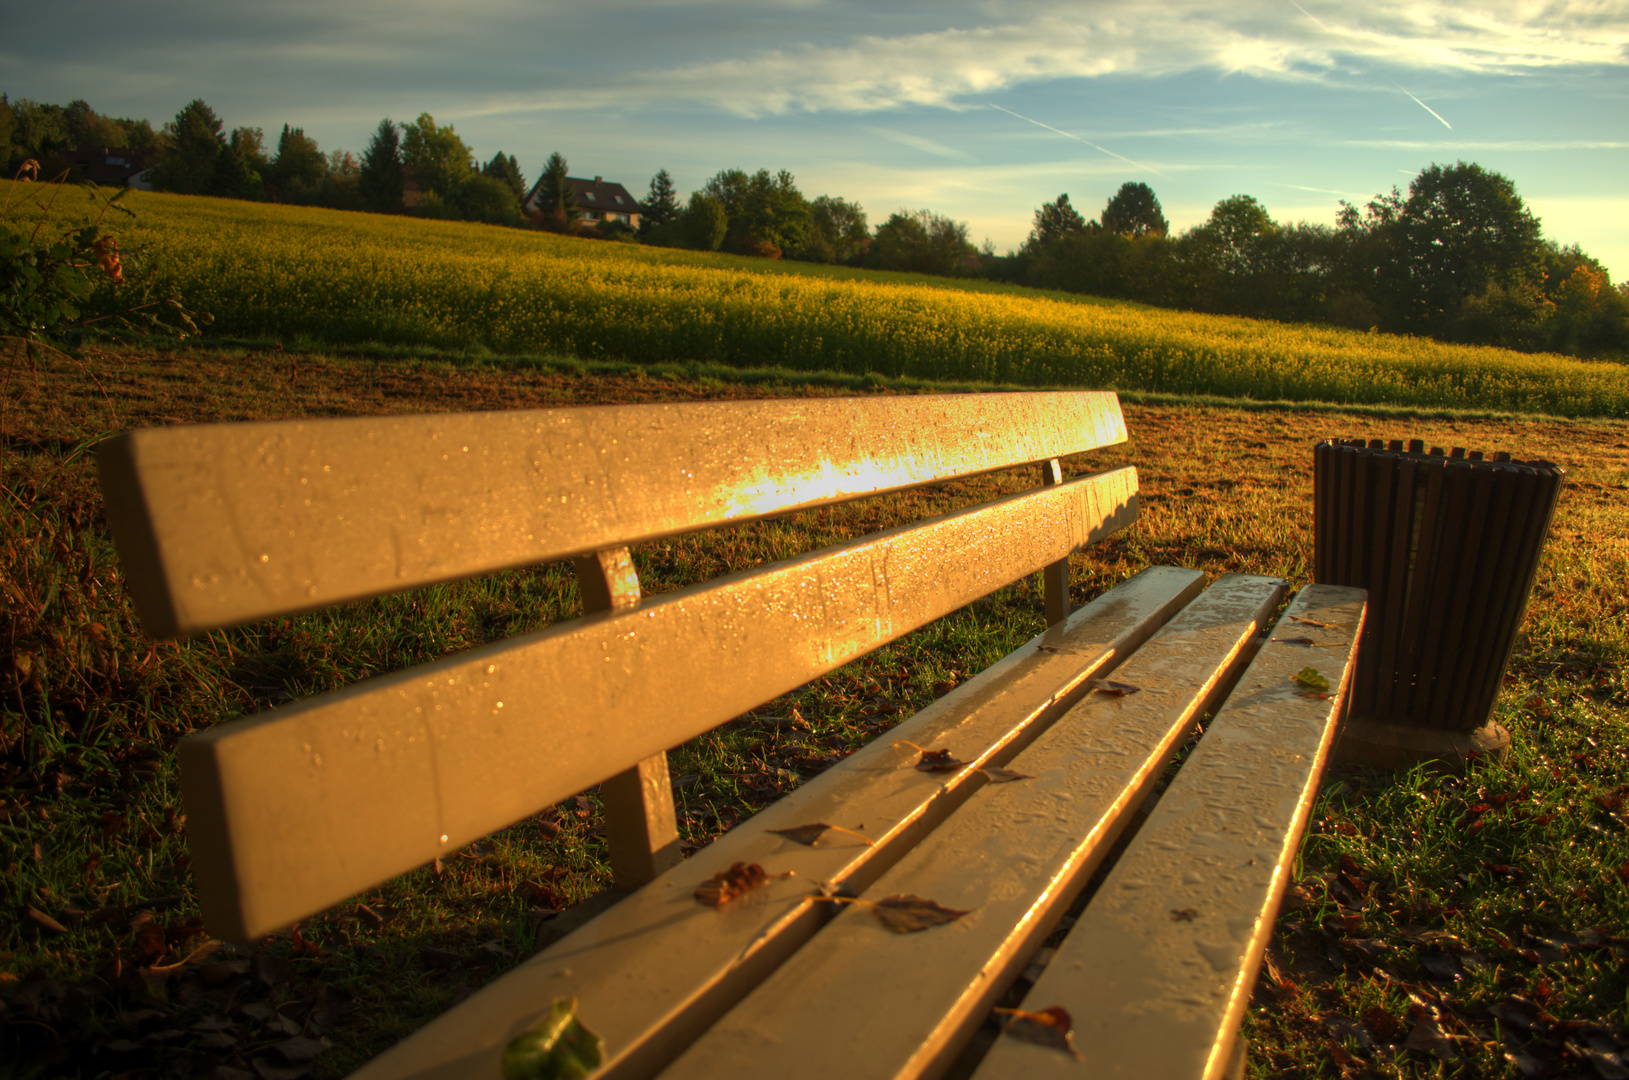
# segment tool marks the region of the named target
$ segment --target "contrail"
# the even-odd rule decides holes
[[[1452,125],[1439,114],[1414,95],[1399,85],[1395,84],[1398,90],[1402,92],[1438,120],[1446,127],[1452,130]]]
[[[1295,0],[1288,0],[1292,5],[1321,29],[1327,32],[1333,33],[1334,31],[1315,16],[1310,13]]]
[[[1109,150],[1081,137],[1028,117],[996,104],[990,103],[991,107],[1060,135],[1080,142],[1102,153],[1170,180],[1169,176],[1152,167]]]

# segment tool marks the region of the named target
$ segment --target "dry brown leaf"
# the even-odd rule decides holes
[[[67,929],[57,920],[51,916],[28,904],[25,910],[26,917],[37,926],[40,930],[53,935],[67,934]]]
[[[696,888],[694,895],[699,901],[710,906],[718,907],[752,890],[767,884],[776,877],[785,877],[791,873],[769,876],[759,864],[736,862],[727,870],[719,872]]]
[[[953,771],[961,768],[968,763],[956,758],[950,749],[928,750],[908,740],[898,740],[894,745],[904,745],[919,751],[920,757],[915,766],[919,771],[931,772]]]
[[[825,823],[813,823],[782,829],[770,829],[765,831],[784,836],[797,843],[812,847],[818,839],[828,831],[833,831],[857,838],[868,846],[874,846],[874,842],[860,833],[846,828]]]
[[[947,908],[932,900],[910,894],[898,894],[874,901],[861,898],[836,895],[823,895],[815,898],[830,902],[844,904],[857,904],[869,908],[884,926],[895,933],[911,933],[955,921],[973,909],[959,910]]]
[[[1013,770],[991,767],[979,770],[991,783],[1008,783],[1024,779],[1032,779],[1033,776]]]
[[[1295,622],[1327,629],[1338,629],[1337,624],[1329,623],[1306,617],[1290,615],[1290,619]]]
[[[1072,1043],[1072,1019],[1066,1010],[1057,1005],[1033,1012],[1020,1009],[994,1008],[994,1013],[1009,1017],[1004,1032],[1019,1040],[1064,1051],[1078,1061],[1084,1060]]]
[[[1184,922],[1192,922],[1198,918],[1199,914],[1198,908],[1190,908],[1180,909],[1172,909],[1170,914],[1173,921]]]
[[[1100,680],[1094,684],[1093,689],[1097,692],[1111,696],[1122,697],[1137,693],[1141,688],[1133,685],[1109,680]]]

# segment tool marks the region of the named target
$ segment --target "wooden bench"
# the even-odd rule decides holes
[[[562,1000],[605,1042],[603,1077],[917,1077],[973,1066],[965,1048],[1134,820],[1143,823],[1024,1000],[1025,1009],[1066,1008],[1088,1076],[1216,1077],[1239,1064],[1238,1030],[1336,728],[1365,608],[1361,590],[1308,585],[1267,633],[1287,589],[1278,579],[1151,568],[1071,613],[1067,591],[1070,554],[1137,518],[1135,468],[1065,478],[1060,459],[1126,439],[1118,401],[1112,393],[1030,393],[650,405],[178,427],[125,432],[98,451],[107,510],[143,624],[157,636],[184,635],[568,556],[577,562],[584,617],[199,732],[180,745],[193,872],[209,930],[228,939],[256,939],[600,784],[614,876],[630,894],[358,1071],[360,1078],[498,1077],[504,1047]],[[682,862],[664,752],[1007,584],[1041,572],[1049,627],[1030,642]],[[628,547],[695,530],[1039,462],[1044,483],[1030,490],[678,591],[642,599]],[[1082,1075],[1069,1051],[1000,1035],[977,1066],[977,1077]],[[893,933],[861,902],[912,894],[966,914],[921,932]],[[736,864],[761,865],[769,880],[748,895],[711,907],[696,892]],[[1198,721],[1214,709],[1204,735],[1145,821],[1139,812]],[[777,831],[818,823],[850,829],[805,845]],[[908,742],[951,758],[932,772]]]

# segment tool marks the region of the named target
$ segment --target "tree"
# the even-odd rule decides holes
[[[1026,247],[1035,250],[1057,241],[1070,233],[1084,230],[1087,226],[1086,220],[1072,207],[1068,193],[1062,193],[1055,202],[1043,204],[1035,213],[1032,230],[1026,242]]]
[[[862,258],[869,245],[870,234],[865,213],[859,205],[842,199],[821,195],[809,205],[808,222],[802,241],[792,253],[792,257],[813,262],[851,264]]]
[[[948,276],[957,272],[964,257],[976,254],[976,249],[967,241],[967,226],[922,208],[922,210],[897,212],[878,228],[866,256],[866,265],[879,269]]]
[[[401,141],[401,150],[404,168],[410,170],[420,190],[434,193],[443,200],[452,200],[460,187],[475,171],[473,153],[456,133],[452,125],[438,126],[430,114],[422,113],[413,124],[404,126]]]
[[[399,129],[395,123],[387,118],[381,120],[361,160],[358,183],[363,202],[372,210],[386,212],[400,209],[402,205],[404,182]]]
[[[302,129],[285,124],[279,137],[276,157],[271,168],[276,197],[284,202],[311,202],[317,197],[328,174],[328,162],[315,140],[305,134]]]
[[[1190,231],[1187,236],[1196,258],[1203,264],[1225,275],[1243,276],[1257,271],[1265,239],[1278,229],[1264,206],[1252,196],[1240,194],[1217,202],[1205,224]]]
[[[483,174],[468,178],[460,188],[454,200],[455,207],[463,219],[494,224],[519,224],[521,220],[520,202],[509,182],[504,179]]]
[[[670,174],[664,167],[653,176],[643,208],[639,233],[643,237],[677,219],[680,213],[675,191]]]
[[[514,195],[517,207],[527,192],[525,180],[514,155],[505,155],[500,150],[482,170],[483,176],[499,180],[507,186]]]
[[[566,159],[556,150],[547,159],[538,182],[534,210],[542,215],[545,223],[562,230],[569,228],[576,208],[574,188],[568,182],[568,165]]]
[[[225,150],[218,158],[214,186],[216,193],[228,197],[257,200],[265,197],[265,177],[270,171],[270,165],[263,144],[263,133],[261,128],[240,127],[233,130]]]
[[[1100,219],[1103,228],[1110,232],[1135,238],[1147,235],[1167,235],[1168,225],[1157,197],[1148,185],[1140,182],[1126,182],[1107,203]]]
[[[218,159],[225,148],[221,121],[202,99],[195,99],[181,109],[166,130],[171,146],[155,169],[154,185],[160,189],[186,194],[204,194],[213,187]]]
[[[809,205],[799,190],[791,173],[785,170],[772,175],[764,168],[751,175],[739,169],[722,170],[704,185],[703,192],[724,209],[728,222],[724,248],[736,253],[776,257],[800,243],[808,223]]]
[[[729,216],[723,204],[714,196],[704,190],[692,193],[688,205],[681,215],[679,223],[682,236],[686,246],[697,250],[716,251],[721,247],[729,229]]]

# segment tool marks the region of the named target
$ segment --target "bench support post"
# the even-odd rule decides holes
[[[1067,557],[1043,568],[1043,585],[1046,620],[1048,625],[1055,625],[1065,620],[1070,612],[1069,588],[1070,561]],[[1042,463],[1043,486],[1051,486],[1061,484],[1064,478],[1060,459],[1055,458]]]
[[[666,752],[655,755],[604,782],[600,788],[614,885],[630,891],[644,885],[680,861],[681,852]],[[641,601],[639,581],[626,546],[574,559],[584,614],[632,608]]]

